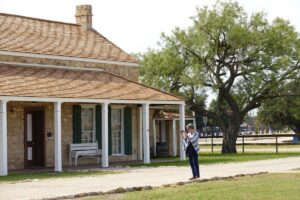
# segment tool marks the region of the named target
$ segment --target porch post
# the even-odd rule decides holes
[[[149,104],[143,104],[143,128],[144,146],[144,164],[149,164],[150,162],[150,153],[149,136]]]
[[[153,119],[153,150],[154,156],[155,158],[157,154],[156,153],[156,128],[155,121],[157,120]]]
[[[7,158],[7,101],[1,100],[0,103],[0,176],[4,176],[8,175]]]
[[[143,110],[141,106],[139,109],[139,147],[138,160],[143,160]]]
[[[108,156],[108,103],[103,103],[101,104],[102,108],[102,167],[109,167]]]
[[[61,140],[61,106],[62,102],[55,102],[54,105],[54,124],[55,146],[55,171],[57,172],[61,172],[62,170],[62,157]]]
[[[180,104],[179,106],[180,122],[180,131],[185,130],[185,104]],[[186,157],[183,147],[181,132],[180,134],[180,160],[185,160],[186,158]]]
[[[177,155],[177,141],[176,126],[176,121],[174,118],[172,121],[172,130],[173,144],[173,156],[176,157]]]

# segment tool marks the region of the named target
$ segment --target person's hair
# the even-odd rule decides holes
[[[190,123],[186,126],[187,128],[188,129],[195,129],[194,125]]]

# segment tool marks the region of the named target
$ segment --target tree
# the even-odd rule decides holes
[[[295,133],[300,134],[300,97],[294,97],[288,96],[286,97],[278,98],[270,100],[268,100],[264,102],[259,110],[258,115],[258,120],[266,124],[272,125],[272,127],[284,127],[289,126]],[[290,92],[292,88],[293,89],[294,89],[293,93],[300,93],[300,89],[299,85],[296,84],[289,88],[287,92]]]
[[[195,75],[193,75],[193,70],[192,66],[189,62],[187,55],[183,56],[173,46],[173,44],[167,42],[161,45],[164,47],[159,51],[151,49],[147,52],[143,54],[139,54],[135,55],[141,60],[140,74],[140,78],[142,82],[148,85],[176,95],[180,96],[184,98],[188,105],[193,105],[202,111],[202,112],[196,112],[196,117],[205,110],[206,106],[205,103],[207,96],[204,92],[201,84],[199,78]],[[167,36],[162,33],[162,40],[168,40]]]
[[[280,88],[299,78],[299,72],[300,48],[299,35],[289,22],[278,17],[272,22],[268,22],[264,13],[258,12],[249,16],[237,2],[218,2],[210,10],[207,6],[199,10],[197,16],[193,17],[194,24],[188,29],[175,29],[170,36],[162,35],[162,49],[144,54],[141,60],[141,77],[146,83],[167,82],[171,86],[178,81],[180,86],[186,78],[190,81],[189,87],[196,86],[194,94],[198,94],[199,88],[207,88],[218,96],[208,111],[193,102],[188,102],[192,110],[202,113],[217,122],[224,134],[222,149],[222,153],[236,153],[236,142],[240,126],[248,112],[259,107],[265,100],[296,94],[285,94]],[[182,86],[182,94],[192,89]],[[165,58],[169,56],[174,59],[172,63],[168,63],[170,59]],[[151,76],[154,74],[160,74],[160,80],[156,80],[158,76]],[[157,56],[163,60],[156,60],[152,58]],[[171,50],[171,55],[165,54]],[[158,84],[158,88],[165,89]],[[159,69],[153,70],[159,65]]]

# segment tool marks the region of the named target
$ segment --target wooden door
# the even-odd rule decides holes
[[[25,167],[44,167],[45,159],[45,150],[44,123],[44,110],[42,109],[27,109],[25,112],[25,134],[24,139],[25,139],[24,143],[25,148],[24,150],[25,154],[24,159],[25,157]]]

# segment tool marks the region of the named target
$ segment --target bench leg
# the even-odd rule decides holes
[[[77,166],[78,162],[78,158],[79,157],[75,156],[74,163],[75,166]]]
[[[70,153],[69,158],[69,166],[72,166],[72,157]]]

